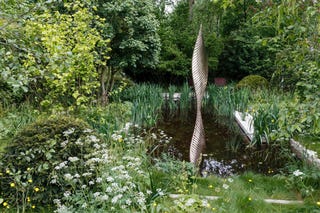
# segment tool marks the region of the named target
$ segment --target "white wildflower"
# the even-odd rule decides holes
[[[95,135],[92,135],[88,136],[89,140],[95,143],[100,141]]]
[[[92,130],[87,128],[88,129],[86,129],[82,132],[86,133],[90,133],[94,131]]]
[[[66,147],[66,145],[67,145],[69,141],[67,140],[66,140],[61,143],[61,147]]]
[[[96,142],[93,146],[95,147],[93,148],[99,149],[102,147],[98,144]]]
[[[63,135],[66,136],[71,135],[73,132],[74,134],[75,128],[71,128],[63,132]]]
[[[114,180],[114,178],[110,176],[105,179],[109,182],[113,182]]]
[[[101,183],[102,182],[102,178],[100,177],[99,176],[96,180],[97,183]]]
[[[293,172],[293,175],[297,177],[303,175],[304,173],[299,170],[297,170]]]
[[[93,174],[89,172],[85,173],[83,173],[82,176],[84,177],[91,176]]]
[[[105,201],[109,199],[109,196],[108,195],[104,195],[100,197],[100,199],[101,201]]]
[[[128,199],[124,202],[129,206],[130,206],[132,202],[130,199]]]
[[[228,189],[229,187],[229,185],[225,184],[224,183],[222,187],[225,189]]]
[[[65,193],[64,191],[64,197],[68,197],[72,194],[71,193],[70,191],[66,191]]]
[[[117,194],[119,195],[114,196],[111,201],[113,204],[118,203],[116,202],[124,196],[121,194]]]
[[[154,133],[152,133],[152,137],[153,139],[157,139],[157,135]]]
[[[64,177],[66,180],[70,180],[74,177],[70,174],[68,173],[64,175]]]
[[[79,160],[79,158],[77,157],[70,157],[67,159],[71,162],[75,162]]]
[[[93,196],[96,198],[99,196],[100,196],[100,192],[96,192],[92,194],[94,195]]]
[[[195,200],[192,198],[190,198],[186,201],[185,206],[192,206],[194,204]]]

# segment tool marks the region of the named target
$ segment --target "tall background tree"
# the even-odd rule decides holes
[[[98,9],[97,14],[101,17],[106,19],[107,23],[104,34],[111,39],[111,48],[110,59],[106,67],[103,68],[107,79],[113,81],[114,75],[120,72],[124,72],[130,76],[134,77],[142,73],[147,72],[149,68],[154,68],[159,61],[160,43],[160,39],[158,35],[158,31],[159,23],[156,17],[154,0],[147,0],[143,1],[139,0],[125,0],[121,1],[113,0],[107,0],[103,1],[98,1]]]

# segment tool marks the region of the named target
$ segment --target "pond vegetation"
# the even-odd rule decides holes
[[[320,125],[320,45],[319,1],[314,0],[224,1],[197,0],[191,5],[185,0],[174,2],[163,0],[52,1],[6,0],[0,3],[0,212],[8,213],[15,212],[149,212],[153,213],[200,212],[320,212],[320,169],[292,153],[289,141],[293,137],[306,147],[315,150],[319,157]],[[208,86],[202,104],[204,125],[206,129],[207,147],[203,152],[202,163],[199,167],[189,162],[187,152],[192,134],[195,104],[190,70],[193,46],[201,22],[208,54],[209,74]],[[253,141],[243,141],[238,127],[234,120],[235,110],[253,115],[255,132]],[[204,169],[215,165],[226,168],[224,173]],[[237,157],[240,166],[238,170],[228,167]],[[224,79],[223,85],[214,85],[214,78]],[[180,99],[174,98],[174,93],[180,93]],[[171,4],[171,13],[166,7]]]

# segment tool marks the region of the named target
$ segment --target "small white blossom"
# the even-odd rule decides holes
[[[65,136],[72,135],[70,134],[74,133],[75,129],[73,128],[71,128],[63,132],[63,135]]]
[[[64,175],[64,177],[66,180],[70,180],[74,177],[70,174],[68,173]]]
[[[192,206],[195,202],[195,200],[191,198],[190,198],[186,201],[185,206]]]
[[[99,196],[100,196],[100,192],[96,192],[92,194],[94,195],[93,196],[96,198]]]
[[[228,182],[232,183],[233,181],[233,179],[232,178],[228,178]]]
[[[297,177],[303,175],[304,173],[299,170],[297,170],[293,172],[293,175]]]
[[[90,138],[88,139],[95,143],[100,141],[95,135],[91,135],[87,137]]]
[[[71,193],[70,191],[66,191],[65,193],[64,191],[64,197],[68,197],[72,194]]]
[[[86,129],[82,132],[86,133],[90,133],[94,131],[92,130],[87,128],[88,129]]]
[[[228,189],[229,187],[229,185],[225,184],[224,183],[222,187],[225,189]]]
[[[79,160],[79,158],[77,157],[70,157],[67,159],[71,162],[75,162]]]

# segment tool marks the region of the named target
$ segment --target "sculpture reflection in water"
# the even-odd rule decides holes
[[[194,49],[192,59],[192,74],[194,86],[196,97],[196,120],[193,135],[191,140],[190,151],[190,162],[197,164],[200,156],[205,146],[205,136],[204,129],[201,112],[202,101],[205,91],[207,85],[208,75],[208,65],[206,52],[203,39],[202,26],[200,26],[199,32],[197,38]]]

